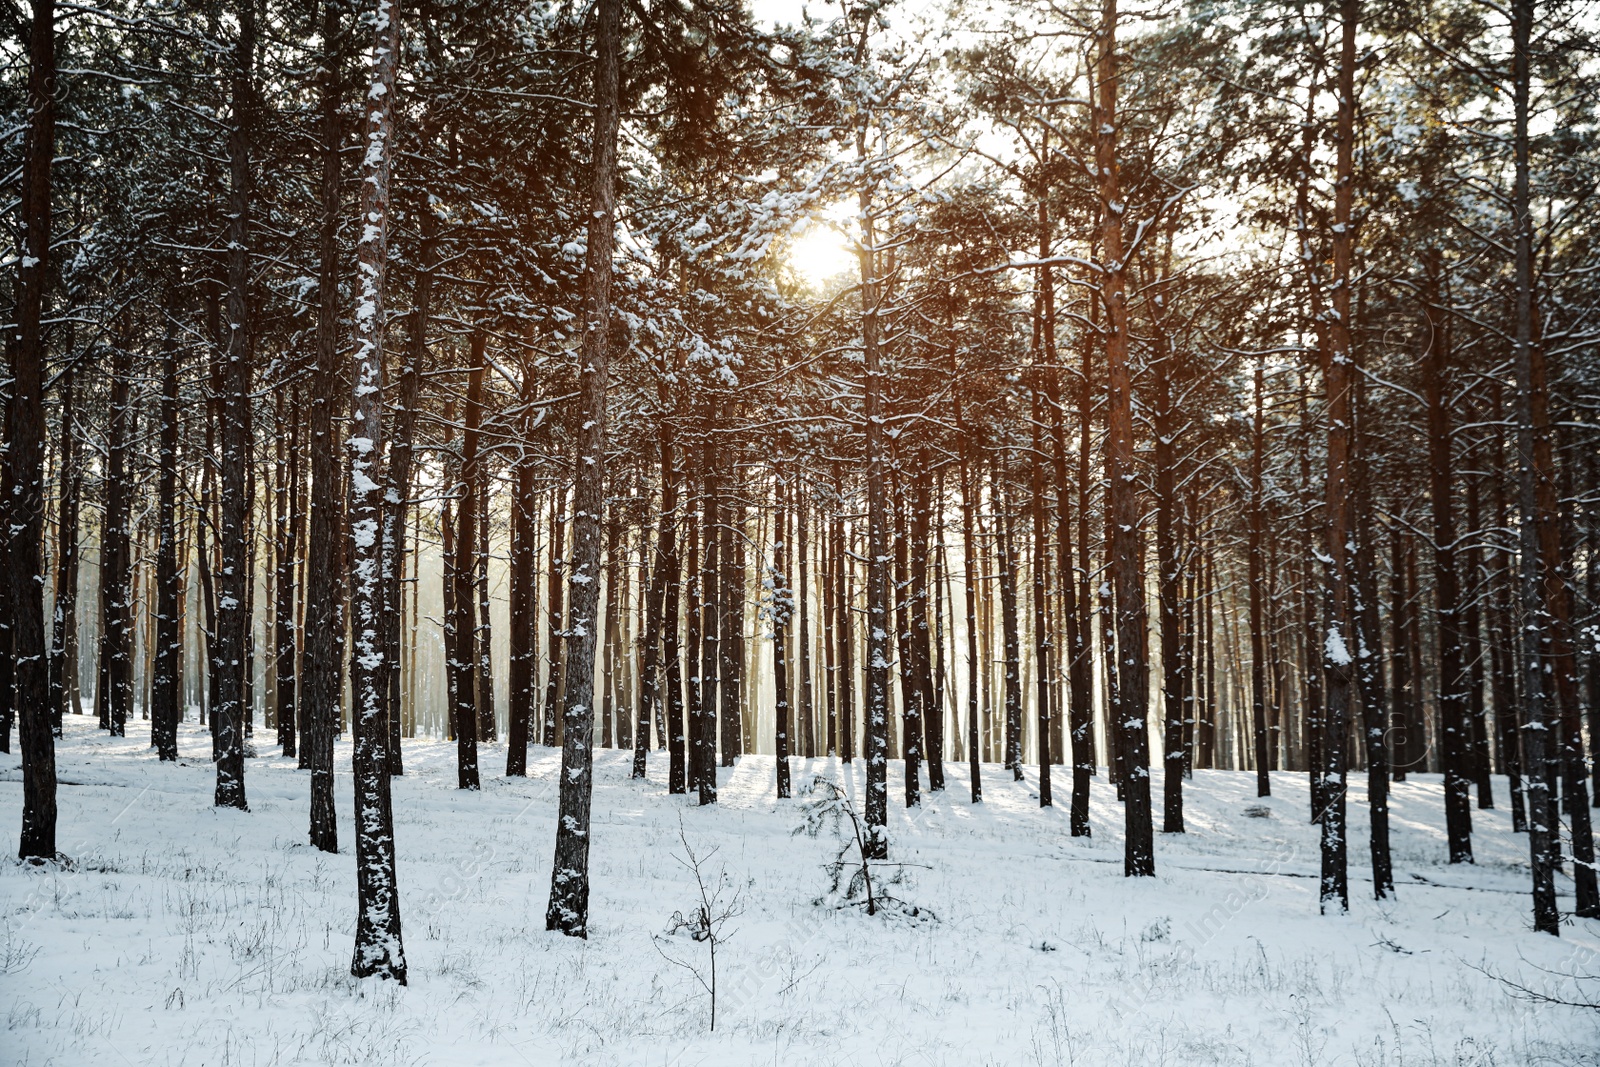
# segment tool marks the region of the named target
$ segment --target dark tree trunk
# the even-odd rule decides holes
[[[56,453],[62,470],[56,557],[56,597],[54,603],[49,672],[51,728],[53,736],[61,737],[66,705],[73,700],[77,675],[78,584],[80,560],[79,515],[83,476],[78,457],[75,414],[78,374],[69,370],[61,384],[60,444]],[[0,615],[7,619],[0,626],[0,660],[5,660],[0,669],[0,751],[9,752],[9,735],[13,713],[14,661],[9,643],[11,636],[10,612],[5,608],[8,589],[0,584]],[[0,535],[0,568],[4,568],[5,538]],[[173,340],[169,331],[163,357],[172,352]],[[160,512],[159,522],[172,510],[171,506]],[[0,523],[5,511],[0,506]]]
[[[558,718],[557,710],[563,684],[563,589],[562,574],[565,566],[563,541],[567,496],[565,488],[558,486],[552,500],[547,598],[547,669],[541,730],[542,742],[547,748],[557,745]]]
[[[703,545],[700,563],[701,610],[700,615],[700,718],[695,735],[697,763],[696,783],[699,802],[703,805],[716,802],[716,734],[718,710],[721,623],[720,582],[720,494],[717,474],[708,464],[705,474],[701,529]]]
[[[1044,454],[1042,438],[1043,416],[1039,384],[1042,368],[1036,364],[1030,393],[1031,409],[1032,445],[1029,459],[1030,479],[1030,515],[1032,522],[1031,584],[1036,685],[1038,751],[1037,755],[1039,803],[1041,807],[1052,807],[1050,772],[1052,707],[1051,702],[1055,669],[1052,655],[1047,603],[1047,580],[1049,564],[1045,490]]]
[[[883,426],[883,378],[879,337],[880,292],[877,274],[872,188],[864,183],[859,191],[861,239],[857,250],[861,285],[863,364],[863,414],[866,422],[864,475],[867,499],[867,537],[865,747],[868,764],[865,815],[869,835],[863,850],[865,858],[887,859],[888,670],[890,626],[887,536],[888,513],[883,491],[887,473]],[[867,123],[855,127],[857,159],[865,162]],[[862,23],[861,48],[866,46],[870,23]]]
[[[151,698],[152,740],[161,761],[178,760],[177,729],[181,709],[182,649],[180,614],[184,584],[178,566],[177,474],[179,439],[179,347],[169,324],[162,351],[158,476],[155,646]],[[293,738],[292,719],[288,735]],[[65,615],[58,610],[58,622]]]
[[[531,407],[535,394],[532,361],[524,363],[520,401],[524,408],[519,421],[522,438],[521,449],[513,466],[514,485],[510,521],[510,551],[507,776],[525,777],[536,703],[535,664],[537,653],[537,613],[536,530],[538,507],[535,485],[534,455],[530,444],[535,422]]]
[[[342,91],[339,75],[342,40],[339,4],[324,0],[321,32],[323,43],[321,212],[319,243],[319,303],[316,337],[317,350],[309,419],[311,481],[304,618],[301,758],[310,771],[310,842],[317,850],[338,852],[334,791],[333,750],[341,699],[337,661],[339,606],[343,593],[343,576],[337,565],[343,520],[334,421],[339,390],[337,339],[339,308],[338,232],[342,133],[339,113]]]
[[[395,420],[394,439],[390,449],[387,498],[383,506],[384,536],[384,634],[387,677],[386,702],[389,736],[387,763],[390,776],[402,775],[402,623],[404,618],[407,516],[410,508],[415,458],[415,433],[421,379],[427,354],[427,332],[430,315],[438,219],[425,202],[419,214],[421,237],[412,309],[408,319],[408,336],[399,376],[399,391],[394,403]]]
[[[975,804],[982,801],[981,775],[980,771],[981,745],[979,723],[979,674],[983,667],[980,661],[977,612],[978,554],[974,519],[977,489],[974,483],[970,456],[971,442],[969,430],[965,423],[960,384],[956,382],[953,386],[960,463],[963,564],[963,586],[966,640],[967,684],[966,704],[967,714],[967,751],[969,767],[971,802]]]
[[[1185,833],[1183,798],[1185,760],[1184,734],[1185,712],[1180,601],[1181,593],[1177,515],[1182,503],[1176,485],[1176,440],[1181,414],[1174,410],[1172,395],[1174,379],[1182,380],[1180,357],[1167,335],[1162,318],[1169,306],[1168,280],[1171,238],[1169,230],[1160,294],[1154,326],[1163,364],[1154,369],[1154,443],[1158,607],[1162,655],[1163,743],[1163,833]],[[1260,490],[1258,478],[1252,499],[1259,513]],[[1258,399],[1257,436],[1259,442],[1260,428]]]
[[[634,740],[633,777],[643,779],[646,774],[648,742],[651,719],[662,700],[659,681],[663,631],[666,626],[676,629],[676,601],[672,605],[673,618],[667,620],[665,606],[669,573],[669,560],[676,555],[676,483],[673,470],[675,462],[671,421],[667,414],[668,387],[663,378],[658,386],[658,395],[662,408],[658,424],[658,442],[661,485],[661,502],[657,530],[657,542],[646,592],[645,638],[641,651],[639,705]]]
[[[1463,661],[1462,610],[1456,559],[1456,534],[1453,509],[1453,469],[1450,418],[1445,397],[1450,364],[1450,333],[1439,298],[1437,253],[1431,253],[1425,290],[1427,341],[1423,374],[1427,414],[1435,597],[1437,601],[1437,628],[1439,673],[1438,720],[1443,743],[1444,792],[1449,859],[1451,863],[1471,862],[1470,778],[1465,771],[1471,747],[1467,712],[1469,678]]]
[[[843,763],[853,763],[855,732],[854,697],[854,628],[850,578],[854,569],[850,551],[854,531],[847,535],[843,516],[835,516],[835,544],[838,614],[837,651],[838,673],[838,700],[840,736],[840,757]],[[844,486],[839,468],[835,464],[834,475],[836,496],[843,508]]]
[[[489,552],[488,537],[490,522],[490,485],[486,463],[480,460],[475,481],[469,489],[475,497],[477,518],[477,549],[474,561],[474,590],[476,601],[473,646],[475,653],[475,689],[478,714],[478,737],[485,742],[497,741],[497,723],[495,713],[495,692],[492,667],[492,632],[490,616],[488,573]]]
[[[580,364],[581,437],[574,493],[573,554],[567,658],[560,805],[546,929],[586,938],[588,913],[594,669],[605,482],[606,400],[610,340],[620,48],[620,0],[596,0],[596,62],[594,81],[593,167],[585,281],[585,329]]]
[[[745,510],[735,466],[733,482],[724,496],[720,540],[721,573],[720,586],[722,607],[719,615],[721,626],[719,645],[721,765],[730,768],[742,750],[741,725],[744,650],[745,559],[742,546]]]
[[[1267,668],[1265,631],[1263,558],[1265,527],[1263,472],[1265,443],[1264,410],[1264,357],[1258,356],[1254,372],[1254,402],[1253,407],[1248,560],[1248,587],[1251,640],[1251,691],[1252,721],[1258,798],[1271,795],[1266,683]]]
[[[1096,768],[1092,674],[1087,585],[1087,447],[1079,457],[1078,524],[1075,536],[1069,520],[1064,402],[1060,394],[1058,379],[1054,370],[1048,380],[1050,392],[1054,468],[1057,492],[1058,572],[1063,591],[1063,611],[1066,621],[1067,665],[1070,705],[1069,720],[1073,766],[1070,829],[1071,836],[1091,836],[1089,805],[1091,782]],[[1081,448],[1089,438],[1090,386],[1092,339],[1085,331],[1079,409],[1082,426]],[[1051,287],[1046,285],[1047,316],[1054,302]],[[1079,556],[1075,566],[1073,544],[1078,544]],[[1051,331],[1046,331],[1047,342],[1054,344]]]
[[[920,804],[920,784],[921,730],[920,690],[916,683],[916,656],[911,629],[909,600],[908,551],[906,532],[906,491],[899,467],[898,449],[894,449],[892,485],[894,528],[893,538],[894,600],[902,723],[901,733],[904,763],[904,791],[906,807]]]
[[[1557,827],[1551,823],[1551,785],[1547,776],[1547,740],[1552,727],[1551,697],[1546,678],[1553,626],[1544,586],[1544,567],[1555,563],[1542,559],[1538,481],[1549,476],[1550,445],[1543,357],[1535,333],[1534,223],[1531,209],[1529,112],[1531,44],[1535,0],[1512,0],[1514,109],[1513,147],[1515,170],[1513,205],[1516,295],[1515,334],[1516,379],[1518,386],[1516,419],[1521,551],[1521,582],[1523,677],[1523,729],[1534,923],[1536,930],[1559,936],[1559,915],[1553,879],[1561,861]]]
[[[1376,574],[1377,546],[1373,531],[1373,515],[1369,458],[1373,453],[1365,395],[1365,376],[1356,374],[1353,401],[1357,445],[1353,459],[1354,523],[1353,590],[1356,600],[1353,622],[1357,630],[1359,696],[1367,770],[1369,817],[1369,847],[1375,899],[1383,899],[1395,895],[1389,828],[1389,763],[1386,741],[1389,723],[1383,647]],[[1357,371],[1361,369],[1362,346],[1356,346]]]
[[[240,31],[235,49],[231,99],[228,254],[227,333],[221,410],[222,432],[219,478],[221,523],[218,535],[221,564],[217,578],[217,642],[211,665],[218,678],[216,714],[218,750],[215,805],[246,809],[243,739],[249,708],[246,702],[250,571],[248,566],[250,499],[248,468],[250,463],[251,340],[249,252],[252,181],[250,147],[256,36],[254,0],[243,0],[239,8]]]
[[[1323,746],[1325,800],[1322,811],[1320,901],[1324,910],[1331,906],[1348,911],[1346,807],[1346,734],[1354,670],[1351,647],[1355,645],[1350,574],[1350,457],[1353,445],[1350,323],[1350,288],[1353,235],[1352,231],[1356,37],[1359,0],[1340,0],[1341,41],[1333,235],[1332,320],[1326,332],[1324,371],[1328,413],[1325,536],[1326,576],[1326,630],[1320,649],[1327,674],[1327,701]]]
[[[297,756],[296,712],[297,660],[297,559],[300,545],[301,497],[299,430],[301,418],[299,385],[291,386],[288,404],[288,424],[278,426],[278,479],[275,492],[277,525],[274,594],[273,664],[276,695],[275,708],[277,739],[284,757]],[[283,391],[280,385],[278,396],[281,416]]]
[[[486,336],[481,329],[471,333],[471,359],[466,400],[460,471],[454,491],[458,502],[452,574],[454,588],[451,623],[454,634],[454,648],[448,668],[454,678],[458,789],[480,789],[477,746],[479,724],[476,698],[475,553],[477,542],[477,495],[474,491],[479,471],[479,449]]]
[[[132,355],[124,345],[117,345],[112,358],[105,497],[101,541],[101,674],[105,681],[100,696],[106,708],[101,717],[113,736],[124,736],[133,698],[132,672],[133,626],[131,595],[131,534],[129,528],[132,493],[129,451],[137,430],[137,413],[130,398]]]
[[[797,477],[795,494],[796,606],[798,621],[795,655],[797,673],[796,696],[801,733],[801,753],[808,760],[816,757],[818,751],[810,641],[810,523],[809,488]]]
[[[11,349],[11,383],[7,417],[3,497],[7,579],[10,593],[4,606],[10,619],[9,653],[15,665],[12,685],[20,715],[19,738],[23,768],[23,810],[19,855],[24,861],[50,861],[56,859],[56,772],[49,706],[43,610],[44,464],[45,424],[43,406],[45,347],[41,321],[49,268],[51,209],[51,171],[55,140],[55,10],[53,0],[33,0],[29,48],[28,103],[31,110],[26,135],[21,215],[25,227],[19,271],[16,331]]]
[[[998,532],[996,558],[1001,604],[1005,724],[1004,765],[1012,771],[1014,781],[1022,781],[1022,706],[1024,697],[1022,693],[1014,503],[1005,465],[997,459],[993,473],[993,500]]]
[[[929,596],[929,567],[933,558],[930,541],[932,468],[927,446],[923,446],[919,452],[915,475],[911,538],[911,629],[915,654],[915,679],[919,692],[921,748],[927,763],[929,790],[935,792],[944,790],[943,747],[944,743],[942,714],[935,683],[932,642],[928,620]]]
[[[1139,508],[1134,486],[1134,451],[1131,385],[1128,364],[1130,335],[1126,300],[1120,175],[1117,157],[1117,123],[1116,0],[1104,0],[1096,57],[1098,98],[1093,119],[1100,184],[1102,257],[1108,268],[1101,275],[1101,298],[1105,306],[1108,410],[1107,473],[1112,588],[1115,596],[1118,689],[1118,730],[1125,763],[1126,805],[1125,875],[1154,875],[1153,828],[1148,771],[1146,613],[1139,533]]]
[[[789,755],[790,703],[790,682],[787,655],[787,631],[792,612],[792,591],[787,587],[788,519],[786,504],[787,492],[781,467],[775,478],[776,504],[773,523],[774,540],[771,576],[771,610],[775,689],[775,739],[777,796],[781,799],[791,797]]]

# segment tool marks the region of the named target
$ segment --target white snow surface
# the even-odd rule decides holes
[[[1367,867],[1364,775],[1352,775],[1352,901],[1348,915],[1317,914],[1317,828],[1308,823],[1304,775],[1273,774],[1274,798],[1257,801],[1252,773],[1201,771],[1186,785],[1187,835],[1157,835],[1157,877],[1123,878],[1121,811],[1103,773],[1094,781],[1091,840],[1068,836],[1069,773],[1054,768],[1056,808],[1040,810],[1031,766],[1023,783],[986,764],[983,805],[969,804],[965,765],[947,764],[949,787],[909,812],[902,804],[902,764],[890,764],[890,859],[916,866],[879,868],[880,884],[923,914],[869,916],[828,891],[833,836],[797,834],[807,799],[775,800],[773,758],[753,755],[720,772],[720,803],[706,809],[666,792],[666,753],[651,751],[648,781],[629,780],[630,753],[596,750],[589,940],[545,932],[561,753],[534,745],[527,779],[503,778],[504,746],[480,745],[483,791],[457,791],[453,743],[408,739],[393,795],[408,986],[348,976],[356,911],[349,738],[337,748],[340,855],[306,845],[308,779],[258,725],[246,774],[250,811],[213,808],[209,738],[192,722],[181,727],[182,763],[159,764],[142,720],[121,740],[100,733],[90,717],[69,716],[58,753],[62,869],[0,863],[1,1064],[194,1064],[1081,1065],[1600,1064],[1600,1012],[1519,1001],[1495,974],[1563,999],[1599,1000],[1600,962],[1600,920],[1574,920],[1559,939],[1531,932],[1525,836],[1510,833],[1504,778],[1495,778],[1499,809],[1473,812],[1476,866],[1448,866],[1439,777],[1416,774],[1393,790],[1397,900],[1373,901]],[[719,952],[717,1031],[708,1033],[706,995],[652,940],[699,900],[678,840],[679,818],[691,844],[740,889],[743,907]],[[859,796],[865,765],[793,759],[796,788],[826,772]],[[0,758],[0,819],[14,834],[22,808],[16,753]],[[681,934],[667,945],[678,959],[703,959],[704,947]],[[1563,909],[1571,909],[1571,881],[1558,881]],[[1159,828],[1161,772],[1152,779]]]

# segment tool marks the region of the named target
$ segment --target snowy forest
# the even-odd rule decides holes
[[[1591,811],[1600,804],[1600,3],[1583,0],[603,0],[0,0],[0,322],[6,353],[0,537],[0,818],[21,832],[17,861],[0,865],[0,1061],[150,1063],[1600,1064],[1600,899]]]

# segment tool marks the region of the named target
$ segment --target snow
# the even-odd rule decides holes
[[[775,801],[773,758],[754,755],[719,773],[719,805],[705,809],[665,791],[666,754],[652,751],[648,781],[629,781],[630,753],[596,750],[589,940],[545,932],[561,752],[533,745],[526,779],[498,778],[505,747],[481,744],[482,791],[456,790],[453,743],[406,740],[406,776],[393,782],[400,903],[410,984],[349,978],[356,908],[349,737],[337,746],[340,856],[306,846],[308,775],[280,756],[259,724],[246,772],[251,811],[213,808],[209,739],[193,722],[181,727],[182,764],[158,764],[141,720],[120,740],[100,733],[90,717],[69,716],[58,756],[64,870],[0,863],[0,1007],[8,1021],[0,1061],[19,1064],[757,1064],[1600,1064],[1600,1013],[1519,1002],[1491,973],[1569,998],[1600,998],[1600,984],[1561,977],[1600,974],[1600,921],[1574,920],[1560,939],[1530,932],[1526,836],[1510,833],[1508,810],[1473,811],[1476,866],[1448,866],[1439,778],[1421,774],[1393,786],[1392,809],[1398,900],[1372,901],[1365,870],[1364,775],[1352,784],[1352,912],[1317,915],[1318,828],[1308,823],[1303,774],[1273,774],[1274,798],[1256,799],[1253,773],[1199,771],[1186,789],[1188,835],[1157,835],[1157,877],[1124,879],[1119,808],[1103,774],[1095,780],[1091,840],[1068,837],[1067,772],[1055,769],[1057,808],[1039,810],[1032,785],[986,765],[983,805],[969,805],[964,765],[947,764],[948,788],[911,812],[899,806],[901,762],[889,763],[890,859],[913,866],[875,868],[874,885],[919,910],[869,917],[828,890],[833,831],[804,835],[806,797]],[[708,1034],[705,992],[652,946],[700,898],[691,874],[677,861],[679,821],[712,880],[727,874],[744,908],[719,946],[717,1032]],[[836,778],[861,802],[865,765],[793,759],[797,793],[820,771]],[[0,756],[0,820],[14,830],[22,807],[18,756]]]

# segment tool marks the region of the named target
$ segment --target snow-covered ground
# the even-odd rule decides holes
[[[498,1064],[803,1065],[1600,1064],[1600,1013],[1519,1001],[1495,975],[1565,998],[1600,999],[1600,984],[1562,977],[1600,974],[1600,922],[1577,920],[1557,939],[1530,932],[1525,837],[1510,834],[1508,810],[1474,811],[1476,866],[1447,866],[1438,777],[1421,775],[1395,788],[1396,901],[1372,901],[1365,868],[1365,808],[1353,798],[1352,911],[1343,917],[1317,914],[1317,841],[1300,774],[1276,774],[1273,799],[1258,803],[1250,774],[1200,771],[1186,788],[1189,834],[1157,836],[1157,878],[1124,879],[1119,807],[1103,776],[1096,780],[1092,840],[1069,838],[1065,806],[1040,811],[1032,785],[985,766],[985,803],[969,805],[965,767],[951,766],[949,789],[911,812],[893,803],[890,821],[893,894],[917,909],[870,917],[828,891],[833,833],[801,834],[807,800],[775,801],[773,759],[749,756],[721,776],[720,804],[706,809],[665,791],[666,756],[653,752],[649,782],[630,782],[626,754],[597,755],[590,940],[584,943],[544,931],[559,752],[535,747],[527,780],[498,778],[504,747],[484,746],[482,793],[456,791],[451,744],[409,741],[394,795],[409,986],[348,977],[355,909],[350,777],[339,773],[340,856],[306,846],[308,776],[274,754],[248,760],[249,813],[213,808],[208,737],[185,725],[182,764],[159,765],[145,735],[113,740],[72,716],[59,754],[61,847],[74,861],[65,871],[0,863],[0,1062],[34,1065]],[[668,961],[704,962],[705,945],[666,932],[699,892],[683,864],[679,820],[689,843],[740,895],[718,956],[718,1029],[707,1033],[707,999],[689,971]],[[0,759],[0,822],[13,842],[22,803],[16,754]],[[797,785],[822,772],[859,791],[862,767],[794,760]],[[901,798],[898,764],[890,774],[891,800]]]

